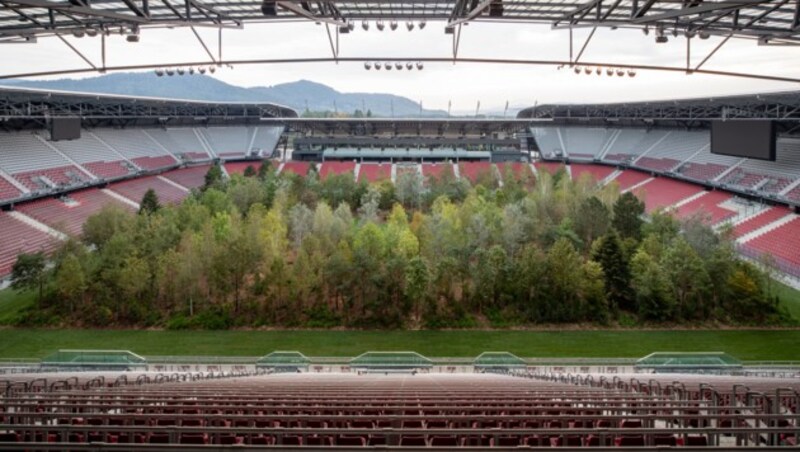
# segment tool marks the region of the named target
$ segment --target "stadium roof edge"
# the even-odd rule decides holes
[[[0,84],[0,97],[22,97],[26,95],[48,99],[57,96],[62,96],[68,99],[74,98],[75,102],[102,101],[114,102],[147,103],[217,107],[222,106],[249,107],[268,107],[287,113],[282,116],[295,118],[299,116],[296,110],[287,106],[270,102],[209,101],[145,96],[136,96],[116,94],[84,92],[9,86]]]

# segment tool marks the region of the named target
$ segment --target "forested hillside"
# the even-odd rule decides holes
[[[706,227],[699,217],[683,223],[661,213],[643,220],[644,205],[631,194],[621,195],[614,184],[599,189],[587,178],[574,183],[565,173],[545,174],[535,181],[519,180],[506,170],[501,186],[489,176],[476,185],[451,176],[425,181],[415,172],[400,173],[396,183],[354,183],[352,175],[321,178],[313,171],[305,177],[277,173],[268,165],[224,182],[219,168],[211,168],[205,187],[179,206],[162,206],[150,195],[138,215],[110,208],[91,218],[84,227],[84,235],[65,244],[47,268],[40,256],[22,256],[15,270],[19,285],[42,289],[39,302],[17,320],[20,325],[151,326],[171,328],[290,327],[407,328],[444,328],[497,327],[571,323],[626,326],[656,324],[777,324],[789,321],[781,311],[768,273],[738,259],[731,241]]]

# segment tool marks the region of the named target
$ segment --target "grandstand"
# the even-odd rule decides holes
[[[590,447],[626,447],[636,449],[679,447],[683,450],[790,450],[797,446],[799,386],[795,377],[747,376],[749,365],[723,353],[654,353],[625,365],[623,372],[608,373],[606,366],[576,364],[580,370],[568,373],[565,367],[549,368],[506,352],[485,352],[474,359],[428,358],[412,352],[368,352],[352,359],[331,357],[309,358],[299,352],[276,351],[259,358],[234,360],[235,365],[201,367],[184,357],[173,366],[153,365],[148,358],[125,351],[62,350],[42,359],[39,370],[29,363],[26,371],[0,381],[0,450],[68,447],[72,450],[167,447],[171,450],[232,446],[238,450],[262,447],[348,450],[433,448],[441,450],[487,448],[552,447],[578,451]]]

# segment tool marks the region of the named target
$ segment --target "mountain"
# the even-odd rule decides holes
[[[70,91],[208,101],[231,102],[270,102],[290,107],[301,113],[307,108],[312,111],[334,111],[334,105],[338,111],[352,114],[357,109],[362,109],[362,105],[376,116],[389,117],[393,112],[395,117],[415,117],[420,115],[419,104],[405,97],[382,93],[342,93],[326,85],[306,80],[269,86],[246,88],[232,85],[206,75],[159,77],[152,73],[116,73],[83,79],[33,80],[3,81],[4,85],[9,86]],[[422,115],[428,117],[446,116],[446,112],[439,110],[423,110]]]

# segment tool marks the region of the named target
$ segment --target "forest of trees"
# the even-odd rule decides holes
[[[417,172],[399,172],[396,183],[357,184],[349,174],[321,179],[312,169],[306,177],[276,173],[268,163],[226,180],[217,166],[210,170],[204,187],[178,206],[161,205],[153,192],[146,195],[137,214],[111,206],[86,221],[83,236],[66,242],[53,256],[23,255],[14,270],[16,286],[38,290],[37,304],[18,319],[21,325],[140,326],[173,328],[290,327],[327,328],[449,328],[502,327],[573,323],[615,326],[697,324],[781,324],[789,321],[773,292],[769,266],[756,266],[739,260],[727,232],[716,233],[697,217],[681,222],[662,212],[644,218],[644,203],[629,193],[621,195],[616,184],[598,188],[589,178],[574,182],[563,172],[531,181],[514,177],[506,168],[500,183],[487,174],[475,184],[449,176],[425,181]]]

